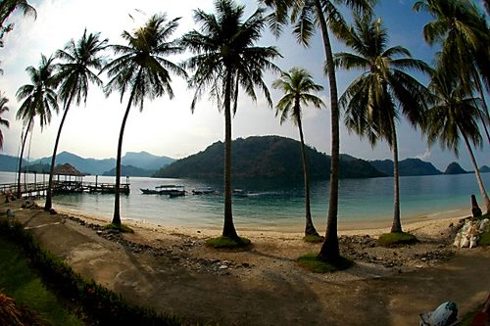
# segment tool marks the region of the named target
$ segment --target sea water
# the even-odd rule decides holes
[[[130,186],[130,195],[121,195],[121,212],[122,218],[139,220],[167,226],[176,226],[217,228],[222,225],[223,215],[223,191],[222,180],[207,181],[186,179],[171,179],[132,177],[128,179]],[[242,189],[248,196],[233,196],[233,215],[236,226],[257,229],[281,229],[292,228],[304,224],[304,193],[301,179],[293,183],[282,180],[261,180],[257,181],[235,180],[232,187]],[[482,205],[474,173],[473,174],[445,175],[400,177],[401,212],[403,218],[450,214],[461,209],[466,209],[470,214],[470,195],[475,194]],[[376,221],[389,223],[393,215],[393,177],[361,179],[340,179],[339,198],[339,223],[360,223]],[[83,194],[56,195],[53,200],[56,209],[111,219],[114,207],[114,194]],[[327,216],[329,181],[314,181],[311,186],[311,205],[312,213],[316,226],[324,227]],[[188,192],[186,196],[173,198],[162,195],[145,195],[139,189],[151,189],[164,184],[183,185]],[[192,195],[191,189],[209,187],[216,189],[218,194]],[[0,172],[0,183],[14,183],[17,174],[9,172]],[[98,182],[115,183],[115,177],[99,177]],[[490,173],[482,173],[484,183],[490,187]],[[39,182],[49,178],[38,173],[35,178]],[[86,176],[82,181],[95,182],[95,176]],[[34,182],[34,175],[27,175],[25,182]],[[126,178],[122,178],[121,182],[126,182]]]

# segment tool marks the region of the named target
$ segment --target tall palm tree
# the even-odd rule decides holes
[[[274,88],[282,90],[285,95],[280,99],[276,106],[276,116],[280,114],[280,120],[281,124],[290,118],[298,128],[300,137],[305,193],[305,214],[306,221],[305,232],[305,236],[320,236],[315,228],[312,220],[310,204],[310,178],[303,131],[302,122],[302,105],[312,105],[318,108],[325,106],[322,100],[312,93],[323,90],[322,86],[314,82],[312,77],[305,69],[294,67],[288,72],[283,72],[280,79],[274,81],[273,86]]]
[[[461,137],[462,138],[472,162],[480,192],[488,214],[490,211],[490,201],[478,168],[471,144],[477,146],[481,146],[482,140],[479,130],[478,124],[479,116],[481,109],[481,99],[475,99],[466,89],[457,78],[439,66],[437,70],[433,75],[431,83],[429,87],[436,97],[427,114],[428,120],[425,130],[427,134],[429,144],[431,145],[438,141],[443,149],[447,148],[451,150],[458,156],[458,150]]]
[[[339,108],[336,75],[329,29],[338,35],[343,34],[346,25],[342,16],[339,5],[344,5],[357,11],[370,12],[376,0],[261,0],[259,1],[272,8],[275,12],[269,17],[276,32],[281,30],[281,25],[291,22],[294,26],[293,32],[299,42],[305,46],[309,46],[316,29],[320,28],[325,55],[326,71],[329,83],[329,90],[331,117],[331,157],[329,203],[325,240],[319,253],[318,258],[325,261],[336,261],[340,256],[337,231],[339,175],[340,163],[340,153]]]
[[[6,105],[8,103],[8,99],[5,97],[0,93],[0,126],[5,126],[3,127],[9,128],[9,121],[3,118],[2,119],[2,115],[6,112],[10,110],[9,109]],[[0,150],[3,149],[4,139],[2,131],[0,129]]]
[[[34,120],[37,116],[42,130],[51,121],[52,111],[58,112],[58,108],[57,95],[55,90],[57,85],[56,79],[54,77],[54,72],[53,57],[47,58],[41,54],[41,61],[38,68],[29,66],[26,70],[31,80],[31,84],[27,84],[20,87],[16,93],[18,101],[23,101],[16,115],[17,119],[23,120],[25,127],[24,135],[21,139],[22,143],[19,161],[17,187],[17,197],[21,197],[20,181],[21,177],[22,163],[23,155],[27,137],[33,126]]]
[[[60,83],[59,90],[59,98],[63,103],[64,114],[60,123],[52,155],[49,180],[46,199],[44,209],[48,212],[52,207],[52,191],[54,170],[56,162],[56,156],[62,129],[70,107],[73,101],[79,106],[82,100],[86,104],[89,83],[93,83],[99,86],[103,86],[102,82],[95,72],[90,69],[101,70],[103,63],[100,53],[105,47],[108,39],[100,40],[100,33],[89,33],[85,30],[81,38],[76,43],[73,39],[66,45],[64,50],[57,50],[56,57],[64,61],[58,65],[60,70],[56,77]]]
[[[151,100],[166,94],[172,99],[174,95],[171,85],[170,71],[180,76],[186,76],[185,70],[165,57],[182,52],[182,47],[169,39],[178,27],[179,17],[168,21],[165,15],[156,14],[149,18],[145,25],[137,29],[132,33],[124,31],[122,37],[127,41],[127,45],[114,45],[110,46],[118,57],[109,62],[103,69],[108,75],[110,79],[105,89],[108,96],[114,89],[120,92],[120,101],[129,90],[129,98],[122,122],[118,142],[116,168],[115,203],[114,214],[112,224],[121,225],[120,202],[120,187],[121,167],[122,147],[124,132],[129,113],[132,106],[138,106],[141,112],[143,110],[145,97]]]
[[[424,62],[412,58],[408,50],[400,46],[388,47],[388,35],[380,19],[375,20],[369,15],[355,17],[354,26],[350,29],[350,33],[345,35],[344,42],[353,50],[353,54],[344,52],[336,54],[335,62],[338,67],[349,69],[362,70],[361,75],[350,84],[340,100],[341,105],[345,110],[345,120],[347,127],[360,135],[368,138],[373,146],[380,139],[385,139],[392,149],[394,162],[394,218],[391,232],[402,232],[400,212],[399,176],[398,169],[398,145],[396,127],[396,121],[400,113],[407,117],[409,122],[414,126],[422,124],[428,92],[426,88],[406,72],[406,70],[416,70],[427,73],[431,70]]]
[[[210,89],[210,95],[216,98],[220,109],[224,109],[225,121],[224,186],[224,219],[223,236],[240,241],[233,223],[232,206],[231,160],[232,120],[232,112],[236,112],[240,85],[247,95],[256,100],[255,86],[261,88],[265,95],[268,104],[272,107],[272,101],[267,87],[263,79],[263,71],[266,69],[279,70],[270,60],[280,56],[275,47],[260,47],[256,46],[266,22],[263,9],[258,9],[247,19],[243,22],[244,7],[230,0],[216,0],[215,5],[216,14],[206,13],[199,9],[194,11],[194,20],[201,25],[200,31],[194,30],[184,35],[181,43],[195,55],[186,61],[185,65],[193,71],[193,75],[189,81],[189,86],[196,89],[190,110],[194,111],[196,103],[199,98],[206,89]]]
[[[477,91],[484,100],[483,83],[490,91],[490,30],[484,16],[473,1],[461,0],[419,0],[414,5],[414,11],[425,11],[431,14],[435,19],[424,26],[424,38],[430,45],[440,44],[442,48],[438,60],[445,70],[450,70],[459,78],[462,85],[469,92]],[[488,141],[490,144],[490,114],[487,106],[484,101],[485,112],[481,117]]]

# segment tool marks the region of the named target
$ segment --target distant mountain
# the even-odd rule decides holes
[[[138,153],[132,152],[128,152],[123,156],[122,161],[123,165],[131,166],[146,170],[155,171],[161,168],[166,166],[175,161],[176,160],[165,156],[156,156],[149,153],[143,151]]]
[[[466,171],[456,162],[451,162],[447,167],[444,173],[445,174],[455,175],[456,174],[465,174],[469,172],[467,171]]]
[[[303,178],[302,169],[300,143],[292,139],[276,136],[255,136],[244,139],[240,138],[233,141],[232,162],[232,173],[235,178],[281,178],[296,179]],[[155,174],[156,177],[195,178],[217,178],[223,176],[224,143],[216,142],[203,151],[172,163]],[[384,176],[380,172],[373,168],[368,162],[345,155],[341,155],[341,178],[362,178]],[[307,146],[307,153],[310,166],[311,179],[329,179],[330,157]]]
[[[430,163],[417,159],[409,158],[399,162],[399,172],[400,176],[408,176],[431,175],[437,175],[442,173]],[[383,173],[389,176],[393,176],[393,160],[378,160],[369,162],[374,168]]]
[[[106,159],[102,159],[84,158],[74,154],[65,151],[57,155],[56,164],[62,164],[69,163],[83,173],[95,175],[102,175],[107,172],[108,173],[115,168],[116,160],[112,158]],[[127,170],[128,173],[137,173],[137,175],[150,175],[162,167],[167,165],[174,160],[165,156],[159,157],[146,152],[137,153],[129,152],[122,158],[122,165],[132,166],[132,168]],[[40,166],[47,165],[49,168],[51,161],[51,157],[46,157],[32,162],[33,165]]]
[[[148,177],[151,177],[155,172],[155,170],[149,170],[143,169],[129,165],[122,165],[121,168],[121,175],[124,176]],[[116,169],[114,168],[109,171],[104,172],[103,175],[106,176],[115,176],[116,174]]]
[[[12,157],[14,156],[0,154],[0,171],[5,171],[14,172],[18,171],[18,167],[19,161],[18,157]],[[24,159],[22,164],[24,167],[27,162]]]
[[[27,164],[23,166],[23,171],[33,172],[40,173],[44,173],[49,174],[50,170],[50,164],[47,164],[37,163],[35,164]]]
[[[483,173],[489,173],[490,171],[490,167],[489,167],[485,165],[481,167],[480,168],[480,172]]]

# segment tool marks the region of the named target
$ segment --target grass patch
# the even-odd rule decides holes
[[[252,243],[249,239],[242,237],[237,238],[239,239],[233,239],[228,237],[220,236],[220,237],[208,239],[206,242],[206,246],[212,247],[216,249],[232,249],[243,248],[248,246]]]
[[[326,262],[319,259],[317,254],[312,253],[301,256],[297,260],[298,265],[312,272],[317,273],[332,273],[338,271],[347,269],[353,265],[352,261],[343,257],[339,257],[338,261],[332,262]]]
[[[381,235],[377,241],[380,246],[387,247],[392,247],[406,245],[414,244],[418,242],[418,240],[414,235],[404,232],[393,232],[391,233],[386,233]]]
[[[307,236],[303,237],[303,240],[308,243],[319,243],[323,242],[325,238],[323,236],[315,235],[305,235]]]
[[[41,279],[29,266],[27,260],[22,254],[22,249],[16,245],[2,238],[0,238],[0,275],[0,288],[5,293],[15,299],[17,304],[24,305],[30,309],[39,313],[40,317],[53,325],[84,325],[76,316],[65,309],[54,294],[45,287]]]
[[[124,224],[119,224],[121,225],[111,223],[111,224],[106,225],[102,228],[105,230],[116,230],[122,233],[134,233],[134,230],[128,226]]]
[[[490,246],[490,231],[486,231],[488,232],[485,232],[480,235],[480,240],[479,238],[478,244],[481,246]]]

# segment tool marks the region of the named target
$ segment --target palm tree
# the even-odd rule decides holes
[[[59,90],[59,97],[63,102],[64,113],[60,123],[52,155],[49,180],[44,210],[49,211],[52,207],[52,192],[54,169],[56,161],[56,156],[62,129],[70,107],[73,101],[79,106],[82,100],[86,103],[89,84],[90,82],[102,87],[103,83],[91,69],[100,70],[103,65],[103,61],[100,56],[100,52],[104,49],[108,39],[100,40],[100,33],[89,33],[85,30],[81,39],[76,42],[72,40],[66,45],[64,50],[57,50],[56,57],[64,61],[59,66],[60,70],[56,77],[60,83]]]
[[[9,121],[1,117],[5,112],[9,111],[9,108],[5,105],[8,103],[8,99],[5,97],[0,93],[0,126],[4,126],[7,128],[9,128]],[[2,131],[0,129],[0,150],[3,149],[4,139]]]
[[[263,79],[263,71],[266,69],[279,70],[270,60],[280,56],[275,47],[259,47],[254,44],[259,40],[266,21],[263,15],[264,9],[257,9],[247,20],[243,21],[244,6],[238,5],[230,0],[215,0],[216,15],[203,12],[199,9],[194,11],[194,20],[201,25],[201,31],[194,30],[184,35],[181,43],[196,56],[186,60],[185,66],[193,70],[193,75],[189,81],[189,87],[196,89],[190,110],[194,111],[197,100],[206,89],[210,89],[210,95],[216,98],[220,109],[224,109],[225,119],[224,200],[224,219],[223,236],[240,241],[234,226],[232,212],[231,161],[232,113],[236,112],[240,85],[244,89],[247,95],[256,101],[256,94],[254,88],[256,84],[264,93],[268,103],[272,108],[272,101],[267,87]]]
[[[17,187],[17,197],[20,198],[21,194],[20,184],[22,165],[23,154],[28,134],[32,130],[35,117],[39,118],[40,125],[42,130],[51,121],[52,111],[58,112],[57,94],[55,90],[57,84],[54,75],[53,57],[47,58],[41,54],[41,61],[38,68],[31,66],[25,69],[29,75],[31,80],[31,84],[27,84],[20,87],[17,92],[17,97],[18,101],[24,100],[18,110],[16,117],[24,121],[25,127],[25,131],[23,137],[21,137],[22,145],[19,160]]]
[[[3,39],[4,35],[9,32],[14,28],[14,23],[6,24],[5,23],[9,17],[15,10],[20,9],[24,11],[24,15],[33,15],[36,19],[36,10],[25,0],[2,0],[0,3],[0,48],[4,46]]]
[[[8,18],[15,10],[19,9],[23,11],[24,15],[32,15],[36,18],[37,14],[35,8],[31,5],[25,0],[3,0],[0,4],[0,27],[5,28],[4,23]]]
[[[460,140],[462,137],[475,171],[475,174],[480,191],[486,207],[487,215],[490,211],[490,201],[482,180],[471,145],[481,146],[482,140],[479,130],[478,124],[481,108],[481,99],[474,98],[466,89],[457,78],[449,73],[440,66],[433,75],[430,88],[435,96],[435,99],[428,112],[428,122],[425,129],[428,137],[429,144],[432,145],[438,140],[443,149],[447,148],[453,151],[457,157]]]
[[[109,62],[103,69],[111,79],[105,89],[108,96],[113,90],[119,90],[121,102],[127,90],[130,92],[127,106],[122,121],[118,143],[116,167],[115,205],[112,223],[117,226],[121,226],[120,207],[120,188],[121,166],[122,146],[125,127],[131,107],[136,104],[142,112],[145,98],[152,99],[168,94],[169,98],[173,98],[174,94],[171,85],[170,71],[180,76],[186,76],[185,70],[168,60],[166,56],[180,53],[183,49],[174,41],[168,40],[178,27],[179,18],[167,21],[166,16],[157,14],[148,19],[145,25],[137,29],[132,33],[124,31],[122,37],[127,41],[127,45],[114,45],[110,46],[118,57]]]
[[[329,83],[329,90],[331,117],[331,157],[329,203],[325,240],[318,256],[320,260],[335,262],[340,256],[337,231],[338,199],[340,157],[339,106],[335,68],[329,32],[329,28],[337,35],[343,35],[345,23],[338,5],[344,5],[357,11],[370,12],[376,0],[261,0],[259,1],[272,8],[274,12],[270,17],[273,29],[279,32],[282,25],[290,21],[294,26],[293,32],[299,42],[305,46],[309,46],[316,29],[320,28],[326,60],[326,70]]]
[[[302,122],[302,105],[307,105],[311,104],[315,107],[320,108],[325,105],[321,99],[312,93],[323,90],[322,86],[314,83],[311,75],[304,69],[295,67],[288,72],[283,72],[280,79],[276,80],[273,84],[274,88],[282,90],[285,94],[279,101],[276,106],[276,116],[280,115],[280,124],[290,118],[298,127],[300,137],[305,191],[305,203],[306,217],[305,236],[320,236],[315,228],[312,220],[310,204],[310,179],[305,146]]]
[[[388,35],[380,19],[375,20],[369,15],[355,17],[354,25],[346,35],[344,41],[355,53],[338,53],[335,57],[336,66],[343,68],[361,70],[362,74],[350,84],[340,100],[341,105],[345,110],[345,121],[348,128],[356,132],[362,137],[367,137],[373,146],[380,139],[385,139],[392,149],[394,161],[394,218],[391,232],[402,232],[400,216],[400,205],[398,159],[398,145],[396,129],[396,121],[400,113],[407,117],[410,123],[414,126],[422,124],[428,91],[425,87],[407,73],[406,70],[413,69],[428,73],[430,69],[424,62],[412,58],[408,50],[400,46],[388,47]]]
[[[441,44],[441,50],[438,60],[445,70],[451,70],[453,74],[457,75],[463,87],[467,88],[468,92],[476,91],[484,101],[483,82],[484,81],[490,91],[490,32],[484,15],[473,1],[461,0],[419,0],[414,5],[414,10],[419,11],[423,10],[431,14],[435,19],[424,26],[424,38],[430,45]],[[490,142],[490,133],[488,129],[490,125],[490,114],[487,106],[484,102],[484,113],[480,116],[489,144]]]

